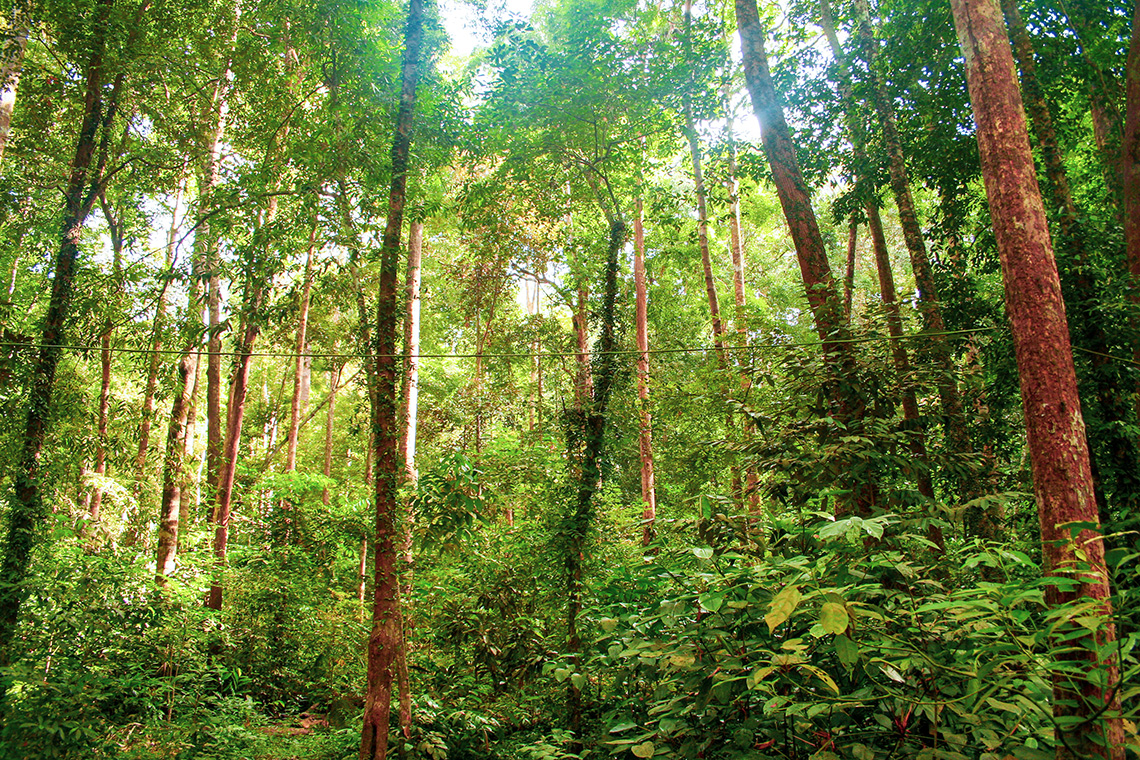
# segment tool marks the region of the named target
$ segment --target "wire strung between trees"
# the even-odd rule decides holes
[[[742,346],[712,345],[653,349],[643,352],[636,349],[624,349],[607,352],[590,351],[495,353],[421,353],[409,355],[413,359],[490,359],[565,358],[606,354],[617,356],[627,355],[634,356],[644,353],[654,355],[704,353],[721,350],[733,352],[803,349],[845,343],[851,344],[923,339],[935,337],[955,337],[995,331],[998,327],[982,328],[918,333],[900,336],[872,336],[830,339],[826,341],[754,343]],[[408,355],[401,352],[390,355],[365,353],[285,352],[253,352],[225,351],[213,352],[199,350],[192,352],[202,356],[237,357],[248,355],[254,358],[308,358],[342,360],[378,358],[403,358]],[[86,352],[102,351],[104,346],[92,344],[49,344],[14,341],[0,341],[0,348],[42,349],[49,348]],[[187,352],[182,349],[167,349],[111,347],[113,353],[142,354],[182,355]],[[1109,357],[1122,361],[1133,361],[1117,357]]]

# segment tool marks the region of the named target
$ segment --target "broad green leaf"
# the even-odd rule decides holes
[[[849,669],[859,660],[859,649],[858,645],[845,635],[839,633],[836,637],[834,642],[837,656],[842,664]]]
[[[769,611],[764,617],[771,633],[791,616],[802,598],[797,586],[788,586],[779,592],[770,604]]]
[[[689,667],[695,663],[695,657],[691,655],[675,654],[669,657],[669,663],[673,666],[679,668]]]
[[[571,676],[570,679],[575,688],[580,690],[585,686],[587,682],[587,678],[585,675],[576,673]]]
[[[609,733],[612,734],[620,733],[628,730],[632,728],[636,728],[638,724],[631,722],[624,722],[614,726],[609,729]]]
[[[603,630],[608,633],[613,631],[617,626],[619,621],[615,618],[603,618],[598,622]]]
[[[652,757],[655,751],[655,745],[652,741],[648,741],[631,748],[632,753],[639,758],[647,758]]]
[[[554,677],[558,682],[562,682],[566,680],[571,674],[570,668],[558,668],[554,670]]]
[[[709,592],[700,595],[699,600],[701,606],[707,611],[711,613],[715,613],[720,609],[724,602],[724,593]]]
[[[695,556],[700,559],[709,559],[713,556],[713,552],[712,548],[706,547],[695,547],[691,550]]]
[[[843,633],[849,627],[849,616],[844,606],[833,602],[825,602],[821,607],[820,624],[828,633],[837,634]]]

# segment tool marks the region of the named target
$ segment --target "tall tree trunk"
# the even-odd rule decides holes
[[[1127,59],[1126,78],[1126,104],[1125,123],[1121,159],[1121,167],[1124,226],[1128,265],[1132,281],[1133,302],[1140,305],[1140,3],[1138,3],[1133,16],[1131,40]],[[1140,365],[1140,341],[1137,340],[1133,358]],[[1140,403],[1140,393],[1136,399]]]
[[[1078,601],[1093,602],[1096,614],[1104,616],[1083,645],[1066,639],[1063,657],[1075,667],[1054,674],[1054,712],[1058,735],[1058,760],[1089,756],[1124,759],[1123,734],[1117,692],[1118,668],[1112,653],[1101,661],[1099,652],[1116,652],[1111,643],[1115,638],[1102,538],[1097,530],[1098,520],[1063,301],[1029,143],[1012,54],[996,0],[952,0],[954,19],[964,56],[987,196],[1002,266],[1007,310],[1012,327],[1046,568],[1050,574],[1078,581],[1077,588],[1048,587],[1046,601],[1052,608]],[[1069,522],[1091,525],[1071,537]]]
[[[417,85],[421,64],[421,47],[426,0],[410,0],[405,35],[401,93],[391,154],[392,174],[386,227],[382,244],[376,326],[376,347],[372,420],[375,455],[375,540],[373,617],[368,646],[368,679],[359,760],[384,760],[387,755],[394,659],[401,646],[402,623],[398,563],[399,521],[397,492],[400,476],[396,373],[397,365],[396,341],[399,306],[398,267]]]
[[[208,521],[214,523],[216,516],[221,451],[223,446],[221,399],[222,389],[222,334],[220,278],[220,261],[217,236],[207,220],[197,227],[195,235],[195,249],[200,235],[203,239],[204,276],[206,280],[206,304],[208,319],[207,339],[206,392],[207,440],[205,455],[209,510]],[[199,211],[201,218],[206,219],[213,203],[214,190],[220,181],[221,153],[229,105],[232,58],[241,10],[240,0],[234,0],[234,23],[224,68],[214,85],[210,102],[210,113],[213,118],[204,148],[205,160],[200,178]]]
[[[0,667],[11,664],[14,653],[13,640],[23,596],[21,591],[37,536],[37,528],[44,522],[46,512],[42,499],[40,458],[47,437],[50,408],[56,372],[66,338],[64,329],[70,314],[75,272],[82,229],[105,179],[102,175],[107,158],[105,150],[124,82],[124,74],[118,75],[110,92],[105,92],[105,56],[112,0],[99,0],[94,12],[91,52],[86,65],[83,114],[64,198],[63,218],[49,301],[39,342],[41,347],[31,369],[31,382],[20,457],[14,476],[14,490],[7,516],[7,535],[0,579]],[[142,0],[136,15],[139,22],[150,0]],[[130,50],[134,40],[133,33],[123,49]]]
[[[1100,299],[1097,292],[1095,269],[1087,259],[1085,235],[1071,190],[1063,157],[1050,112],[1037,76],[1034,50],[1015,0],[1001,0],[1002,9],[1013,43],[1013,51],[1019,69],[1023,100],[1044,162],[1049,200],[1056,211],[1060,236],[1055,249],[1068,253],[1067,277],[1062,279],[1062,292],[1068,313],[1074,343],[1089,352],[1092,399],[1082,399],[1084,418],[1102,421],[1090,438],[1090,453],[1098,450],[1091,441],[1100,441],[1112,462],[1092,460],[1094,489],[1102,522],[1107,524],[1112,517],[1105,488],[1111,489],[1116,500],[1133,510],[1140,502],[1140,479],[1136,472],[1138,454],[1134,438],[1123,432],[1129,428],[1129,410],[1110,359],[1113,349],[1097,309]],[[1104,483],[1100,473],[1110,472],[1110,483]]]
[[[342,365],[338,364],[329,369],[329,393],[326,414],[322,473],[327,478],[331,479],[335,422],[336,396],[341,373],[343,369]],[[330,503],[330,495],[327,485],[322,490],[322,501],[327,507]]]
[[[888,159],[890,187],[894,196],[919,295],[918,305],[932,358],[939,371],[936,383],[948,439],[953,453],[961,454],[972,450],[968,432],[950,346],[944,334],[946,330],[939,302],[935,280],[913,200],[908,173],[891,97],[878,70],[877,45],[866,0],[854,0],[859,19],[858,33],[867,67],[875,106]]]
[[[908,354],[902,342],[903,327],[886,240],[878,206],[872,201],[866,207],[880,286],[880,293],[886,312],[888,331],[891,337],[891,352],[901,391],[904,424],[910,434],[909,445],[917,466],[915,477],[919,493],[933,506],[935,494],[928,464],[925,434],[919,418],[919,409],[911,376],[911,367]],[[945,551],[941,528],[933,527],[930,532],[930,538],[941,553]]]
[[[146,464],[149,452],[150,434],[155,415],[155,396],[157,391],[159,370],[161,362],[166,316],[170,305],[169,284],[175,259],[175,244],[179,227],[178,212],[185,185],[184,177],[177,189],[171,212],[171,222],[168,233],[162,289],[156,304],[152,330],[151,353],[148,362],[147,376],[138,435],[138,446],[135,462],[135,481],[132,490],[133,497],[137,502],[141,499],[146,480]]]
[[[215,559],[214,577],[210,590],[206,606],[215,610],[221,610],[223,593],[222,576],[227,560],[229,526],[231,514],[233,491],[252,360],[252,352],[260,330],[260,309],[266,292],[263,279],[255,264],[248,279],[249,292],[244,305],[245,321],[242,340],[238,348],[238,363],[231,386],[226,432],[216,498],[214,551]]]
[[[290,407],[290,424],[287,441],[287,456],[285,472],[293,472],[296,468],[296,461],[301,414],[305,371],[305,349],[307,345],[307,334],[312,282],[313,260],[316,249],[317,232],[319,228],[316,210],[314,210],[314,220],[310,234],[303,277],[295,344],[294,381]]]
[[[856,264],[858,223],[853,217],[849,223],[849,230],[846,260],[846,271],[844,281],[844,321],[850,324],[853,306],[853,298],[854,280]]]
[[[734,130],[734,122],[728,89],[729,82],[727,76],[724,82],[723,98],[725,106],[725,133],[728,151],[728,176],[725,182],[729,200],[730,253],[733,267],[734,301],[735,308],[734,315],[735,328],[740,337],[742,345],[748,345],[748,326],[746,316],[745,262],[739,198],[738,164]]]
[[[405,285],[404,349],[403,353],[402,426],[399,449],[405,483],[414,484],[418,478],[415,466],[419,377],[420,296],[423,225],[419,220],[409,223],[408,256]],[[411,689],[407,661],[407,641],[405,615],[401,615],[401,646],[397,658],[397,684],[399,707],[399,722],[404,741],[400,745],[405,747],[411,736]],[[410,504],[405,512],[401,550],[403,555],[404,567],[401,597],[406,605],[410,604],[414,564],[412,524],[414,516]]]
[[[414,221],[409,224],[408,258],[405,288],[406,309],[404,327],[404,346],[403,403],[402,418],[405,423],[401,435],[399,452],[404,469],[405,481],[414,483],[416,479],[415,459],[419,380],[418,373],[420,363],[419,354],[420,315],[421,307],[420,294],[423,227],[422,222]],[[410,524],[407,529],[410,541]]]
[[[2,160],[11,131],[11,122],[21,76],[28,35],[28,9],[23,2],[16,2],[10,8],[7,27],[0,37],[0,160]]]
[[[167,434],[159,517],[156,556],[156,582],[163,587],[167,578],[174,572],[183,512],[188,512],[188,500],[186,492],[184,472],[192,445],[192,435],[186,422],[191,418],[194,393],[197,386],[198,362],[198,334],[195,324],[200,316],[200,280],[195,273],[191,274],[186,324],[184,328],[185,346],[179,361]]]
[[[111,369],[112,361],[111,338],[115,326],[109,313],[105,318],[100,339],[100,355],[101,375],[94,472],[98,479],[91,499],[90,518],[92,522],[100,521],[103,492],[102,483],[98,481],[106,476],[106,462],[110,401]],[[114,282],[114,291],[120,290],[122,273],[122,254],[124,243],[124,234],[120,220],[116,219],[114,213],[104,195],[100,194],[101,206],[111,238],[113,253],[112,274]],[[117,299],[113,296],[108,300],[112,303]]]
[[[605,436],[606,416],[616,369],[615,308],[618,286],[618,255],[625,243],[627,227],[619,218],[610,218],[610,237],[606,257],[601,318],[601,332],[594,350],[598,358],[592,398],[581,420],[584,445],[575,505],[565,527],[567,542],[565,558],[567,575],[567,651],[576,672],[579,668],[582,648],[581,635],[578,628],[578,617],[582,608],[584,585],[583,566],[587,549],[586,542],[593,515],[593,498],[599,484]],[[568,682],[568,712],[573,741],[570,748],[572,754],[580,753],[582,746],[583,716],[581,690],[570,678]]]
[[[636,338],[638,354],[637,365],[637,384],[639,415],[639,441],[641,488],[643,505],[642,526],[642,546],[649,546],[654,536],[656,515],[655,477],[652,450],[652,425],[649,404],[649,355],[647,317],[647,282],[645,266],[645,244],[643,224],[642,199],[637,196],[634,223],[634,269],[636,306],[635,310]]]
[[[755,0],[734,0],[746,82],[761,131],[764,150],[795,249],[808,301],[824,351],[824,356],[836,380],[832,394],[839,420],[848,426],[861,424],[865,411],[858,387],[854,354],[842,316],[842,307],[822,237],[779,100],[771,78],[764,43],[764,30],[760,22]],[[863,477],[851,484],[856,510],[868,514],[875,500],[876,486]]]

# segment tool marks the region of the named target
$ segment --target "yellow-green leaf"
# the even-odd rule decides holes
[[[798,605],[802,598],[797,586],[788,586],[782,590],[775,596],[770,604],[769,611],[764,617],[771,634],[780,625],[788,619]]]
[[[844,606],[833,602],[825,602],[822,606],[821,610],[820,621],[821,626],[829,633],[838,634],[845,632],[849,624],[849,616]]]
[[[655,751],[655,745],[652,741],[648,741],[641,744],[636,745],[631,748],[632,753],[639,758],[648,758],[653,756]]]

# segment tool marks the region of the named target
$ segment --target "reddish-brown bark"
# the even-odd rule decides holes
[[[1067,524],[1076,522],[1096,526],[1098,521],[1063,300],[1028,138],[1023,107],[1009,43],[996,0],[952,0],[953,13],[964,57],[987,196],[1002,266],[1007,311],[1012,328],[1046,566],[1050,574],[1076,578],[1080,583],[1073,591],[1051,586],[1046,599],[1053,608],[1073,602],[1092,602],[1103,619],[1092,634],[1095,646],[1070,648],[1063,656],[1080,664],[1089,677],[1054,675],[1054,716],[1077,716],[1090,720],[1058,724],[1058,760],[1090,756],[1123,759],[1123,734],[1116,691],[1117,671],[1115,661],[1098,661],[1096,652],[1115,639],[1102,537],[1094,526],[1071,536]]]
[[[637,368],[637,384],[639,415],[639,442],[641,489],[643,505],[642,546],[648,546],[653,539],[656,515],[655,475],[652,451],[652,424],[649,406],[649,356],[647,316],[647,282],[645,266],[645,243],[643,223],[642,200],[637,197],[634,224],[634,257],[636,342],[638,351]]]
[[[405,309],[403,362],[404,366],[402,398],[404,402],[402,413],[404,424],[400,441],[400,458],[403,463],[405,479],[410,482],[416,481],[415,460],[419,381],[419,346],[421,302],[420,298],[423,237],[423,223],[417,221],[409,224],[408,259],[405,286]],[[410,544],[410,524],[405,543]]]
[[[392,174],[387,221],[382,243],[376,327],[376,347],[372,420],[375,456],[374,488],[376,516],[374,540],[374,588],[371,631],[368,644],[368,679],[359,760],[383,760],[387,755],[393,672],[396,654],[402,645],[402,621],[398,562],[400,537],[397,493],[400,477],[396,374],[398,357],[396,347],[399,308],[398,267],[417,85],[421,67],[421,47],[426,0],[410,0],[405,30],[400,101],[391,153]]]

